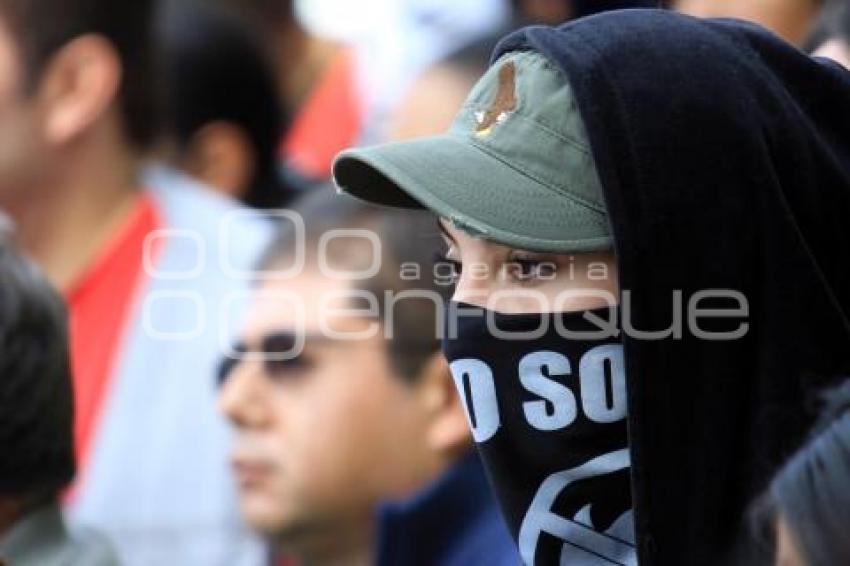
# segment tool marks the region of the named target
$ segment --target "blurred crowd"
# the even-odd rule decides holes
[[[434,305],[449,300],[458,274],[432,256],[446,246],[433,216],[423,211],[376,208],[335,191],[332,176],[335,155],[349,147],[414,139],[446,131],[483,74],[500,39],[524,26],[551,26],[620,8],[658,8],[701,17],[735,17],[764,26],[802,51],[850,66],[850,3],[845,0],[679,0],[674,2],[585,0],[372,0],[361,2],[320,0],[0,0],[0,485],[0,563],[9,566],[78,565],[475,565],[520,564],[522,559],[474,446],[475,418],[440,349],[441,317]],[[795,555],[798,564],[841,566],[831,556],[850,557],[850,397],[846,386],[832,391],[810,416],[821,424],[785,452],[787,465],[767,473],[744,521],[771,555]],[[801,558],[831,545],[845,553]],[[368,330],[375,324],[393,329],[391,340]],[[366,273],[357,277],[328,277],[328,272]]]

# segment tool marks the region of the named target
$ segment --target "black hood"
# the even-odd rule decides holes
[[[763,488],[774,470],[802,440],[811,421],[805,400],[850,366],[850,261],[850,74],[832,61],[811,58],[760,27],[735,20],[701,20],[660,10],[624,10],[581,19],[556,28],[530,27],[508,36],[498,45],[492,60],[509,51],[534,49],[558,64],[570,81],[585,122],[601,178],[614,234],[622,290],[631,292],[631,320],[636,329],[655,330],[670,327],[674,292],[682,292],[686,322],[688,299],[704,289],[739,290],[749,302],[748,330],[743,338],[726,342],[697,339],[686,326],[682,338],[650,341],[624,337],[629,394],[629,430],[636,522],[641,564],[702,565],[728,559],[749,501]]]

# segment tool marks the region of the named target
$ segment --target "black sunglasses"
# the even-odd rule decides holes
[[[230,353],[222,358],[216,372],[216,381],[218,388],[223,385],[236,367],[245,360],[246,354],[250,352],[263,356],[262,362],[266,373],[271,376],[279,376],[285,374],[288,369],[303,368],[305,364],[305,359],[301,352],[295,355],[283,357],[283,354],[294,350],[297,344],[297,338],[294,333],[286,332],[276,332],[266,335],[261,339],[259,352],[251,352],[243,341],[235,345]]]

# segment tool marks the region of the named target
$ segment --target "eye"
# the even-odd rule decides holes
[[[262,344],[262,350],[265,355],[263,363],[264,370],[269,378],[276,380],[290,379],[297,376],[302,372],[310,367],[311,361],[303,350],[293,357],[287,356],[285,360],[281,354],[291,352],[295,346],[295,336],[288,333],[278,333],[265,337]]]
[[[555,263],[551,261],[547,261],[542,258],[515,256],[510,259],[506,267],[506,271],[509,276],[516,281],[523,283],[540,280],[551,280],[557,274],[557,267]]]
[[[293,379],[298,377],[311,366],[311,361],[304,355],[302,354],[290,359],[268,359],[264,361],[264,368],[269,378],[278,381]]]

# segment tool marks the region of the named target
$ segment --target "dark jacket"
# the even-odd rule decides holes
[[[378,550],[376,565],[382,566],[519,566],[520,560],[513,542],[502,519],[477,456],[469,455],[447,471],[435,484],[408,501],[383,505],[379,512]]]
[[[677,290],[683,293],[683,338],[649,341],[624,337],[628,391],[632,484],[640,564],[695,566],[729,560],[746,507],[786,456],[800,443],[811,421],[806,404],[812,393],[849,368],[850,349],[850,74],[832,61],[813,59],[758,26],[734,20],[700,20],[660,10],[625,10],[582,19],[557,28],[531,27],[508,36],[495,51],[494,59],[508,51],[533,48],[557,63],[571,83],[585,122],[603,186],[614,235],[622,290],[631,292],[630,319],[636,329],[653,330],[669,328]],[[688,300],[705,288],[738,290],[748,299],[747,333],[737,341],[712,341],[697,338],[687,327]],[[732,329],[742,323],[740,318],[725,321]]]

